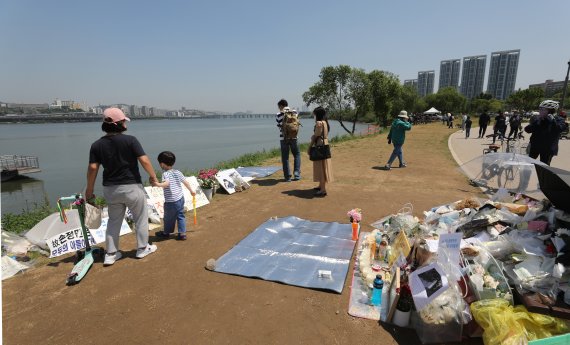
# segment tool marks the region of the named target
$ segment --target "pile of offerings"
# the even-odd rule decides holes
[[[372,295],[377,275],[381,271],[383,280],[381,321],[415,329],[422,343],[460,342],[464,337],[483,337],[485,344],[517,344],[570,332],[570,289],[568,285],[570,276],[570,214],[556,208],[547,200],[540,201],[497,193],[492,199],[468,198],[445,205],[437,206],[423,213],[423,220],[413,216],[410,206],[397,213],[383,218],[373,223],[374,231],[362,234],[357,257],[359,276]]]

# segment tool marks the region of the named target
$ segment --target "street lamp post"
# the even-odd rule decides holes
[[[568,67],[566,76],[563,89],[563,95],[560,105],[559,111],[562,111],[564,104],[565,99],[567,95],[568,79],[569,79],[570,69],[570,61],[568,61]]]

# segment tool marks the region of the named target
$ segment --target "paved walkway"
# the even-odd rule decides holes
[[[485,148],[492,143],[492,138],[487,138],[477,139],[479,127],[472,127],[470,134],[470,138],[465,139],[465,133],[460,130],[456,130],[448,139],[448,146],[452,155],[460,167],[461,166],[482,155]],[[570,171],[570,140],[560,140],[559,145],[559,154],[552,159],[551,166]],[[470,168],[465,171],[470,178],[476,178],[481,172],[481,168],[475,168],[465,165],[465,167]],[[538,184],[535,173],[529,184],[529,188],[534,189]],[[528,194],[534,197],[541,198],[545,197],[540,192],[536,193],[530,192]],[[531,134],[524,133],[525,139],[522,143],[523,146],[527,144]],[[487,134],[492,134],[492,126],[487,128]]]

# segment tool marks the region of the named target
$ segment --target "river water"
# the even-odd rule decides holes
[[[59,196],[67,196],[81,191],[85,188],[89,149],[92,143],[104,134],[101,130],[99,122],[85,123],[13,124],[0,124],[0,154],[38,156],[41,172],[28,175],[30,177],[0,183],[1,197],[0,209],[2,213],[20,213],[24,210],[30,210],[47,202],[52,208]],[[175,168],[182,170],[195,170],[208,168],[219,162],[231,159],[246,153],[272,149],[279,147],[278,131],[274,118],[254,118],[252,119],[188,119],[134,120],[130,122],[126,133],[137,137],[152,162],[155,169],[159,169],[156,158],[161,151],[168,150],[174,152],[177,157]],[[309,142],[313,129],[313,119],[303,119],[299,137],[301,142]],[[346,134],[337,121],[330,121],[331,127],[330,137]],[[102,195],[102,169],[100,169],[95,191],[96,195]],[[310,172],[307,166],[301,170],[306,177]],[[364,130],[367,125],[357,125],[357,131]],[[143,179],[149,178],[141,167],[141,172]]]

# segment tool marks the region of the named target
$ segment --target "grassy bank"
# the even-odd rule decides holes
[[[21,233],[30,229],[47,216],[58,211],[54,208],[52,208],[46,203],[42,205],[37,205],[35,209],[31,210],[26,210],[19,214],[6,213],[2,217],[2,229],[14,233]],[[252,153],[248,153],[227,161],[220,162],[213,167],[219,170],[239,167],[258,166],[263,165],[267,160],[280,157],[280,148],[276,148],[271,150],[264,150]],[[340,136],[336,136],[330,139],[330,143],[334,145],[349,141],[359,140],[363,137],[358,135],[354,136],[348,134]],[[190,171],[186,170],[182,172],[187,176],[197,176],[199,171]],[[301,152],[306,152],[310,143],[301,143],[300,148]],[[160,179],[162,171],[157,171],[157,175]],[[100,205],[105,200],[98,200]]]

